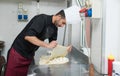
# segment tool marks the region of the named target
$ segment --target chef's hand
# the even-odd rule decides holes
[[[71,52],[72,48],[72,45],[69,45],[67,51],[70,52]]]
[[[57,45],[57,41],[52,41],[48,44],[49,45],[46,47],[51,49],[56,47]]]

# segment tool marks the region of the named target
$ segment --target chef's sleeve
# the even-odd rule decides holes
[[[49,42],[54,41],[52,40],[57,40],[57,31],[52,35],[53,36],[49,38]]]

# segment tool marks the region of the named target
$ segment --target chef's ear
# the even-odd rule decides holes
[[[56,15],[60,18],[63,16],[60,15]]]
[[[61,18],[61,15],[56,15],[56,18],[59,19]]]

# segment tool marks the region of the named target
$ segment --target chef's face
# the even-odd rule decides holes
[[[58,27],[62,27],[66,25],[66,21],[64,17],[63,19],[60,15],[60,17],[57,17],[59,18],[55,20],[55,25]]]

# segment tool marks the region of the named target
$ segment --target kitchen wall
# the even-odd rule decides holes
[[[107,73],[107,67],[108,69],[107,65],[107,61],[108,55],[113,54],[113,57],[114,55],[116,61],[120,61],[120,0],[106,0],[104,1],[104,5],[103,20],[103,27],[105,28],[104,31],[105,32],[104,37],[104,43],[105,43],[103,51],[105,51],[104,56],[104,61],[103,61],[105,65],[104,68],[105,66],[105,70],[103,67],[104,72]]]
[[[57,13],[58,11],[67,7],[67,4],[65,0],[40,0],[39,5],[39,9],[37,9],[37,2],[34,0],[0,0],[0,40],[6,41],[5,42],[5,47],[3,53],[2,51],[2,55],[6,57],[8,50],[10,47],[12,43],[15,38],[26,25],[34,15],[38,14],[38,12],[41,13],[49,14],[51,15]],[[23,4],[23,8],[27,9],[28,11],[28,16],[29,18],[27,22],[23,22],[25,21],[21,22],[17,21],[18,4],[18,3],[22,2]],[[64,28],[59,28],[58,37],[58,43],[61,44],[62,44],[64,31]],[[44,53],[43,49],[42,52],[40,51],[41,47],[37,53],[38,54],[37,57],[39,57],[39,54],[42,53]]]

